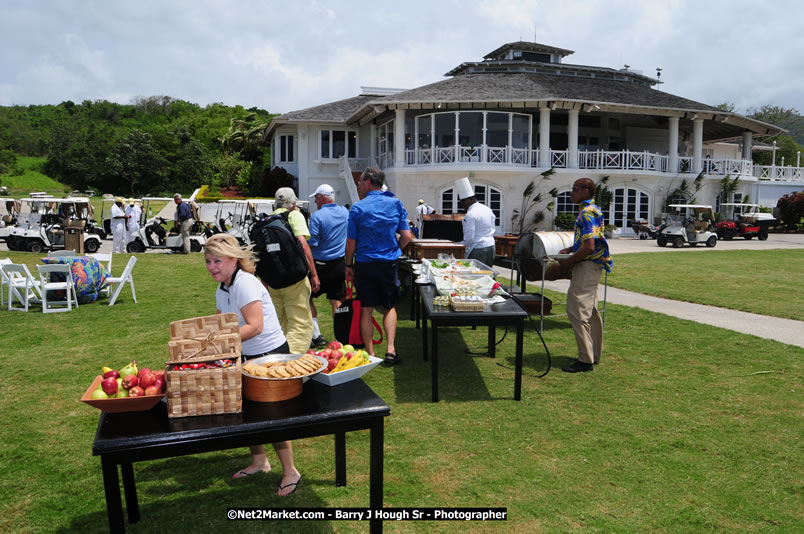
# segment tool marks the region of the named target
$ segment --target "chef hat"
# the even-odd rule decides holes
[[[475,193],[469,181],[469,177],[465,177],[455,181],[455,187],[458,198],[461,200],[466,198],[475,196]]]

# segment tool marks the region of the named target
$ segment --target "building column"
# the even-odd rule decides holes
[[[377,136],[377,126],[373,121],[370,125],[370,130],[369,134],[370,138],[369,155],[369,166],[378,165],[377,156],[377,145],[378,141]]]
[[[678,159],[678,143],[679,121],[679,117],[669,117],[668,132],[668,167],[666,172],[676,174],[679,172]]]
[[[697,175],[701,172],[702,168],[703,132],[703,119],[693,119],[693,173]]]
[[[567,129],[568,141],[568,150],[566,167],[574,169],[578,167],[578,128],[579,110],[568,110],[568,125]]]
[[[748,161],[752,160],[752,131],[744,131],[742,135],[743,144],[742,159]]]
[[[539,133],[539,147],[540,153],[538,166],[544,168],[551,168],[550,141],[550,111],[549,107],[540,107],[539,110],[540,114]]]
[[[400,167],[405,165],[405,109],[396,109],[395,114],[394,129],[395,133],[394,138],[394,165]]]
[[[311,192],[309,189],[309,161],[312,159],[318,159],[317,151],[315,157],[311,158],[309,152],[310,136],[318,130],[305,125],[299,125],[297,130],[298,134],[298,150],[296,156],[298,163],[298,185],[301,198],[306,198]],[[317,149],[317,145],[314,144],[313,146]]]

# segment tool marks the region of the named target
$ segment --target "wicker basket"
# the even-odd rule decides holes
[[[450,303],[454,311],[459,312],[480,312],[484,311],[485,304],[482,300],[478,301],[459,301],[454,297],[450,297]]]
[[[168,417],[179,417],[242,412],[242,382],[241,347],[237,317],[233,314],[217,314],[209,316],[171,322],[171,338],[169,345],[170,358],[166,365],[167,397]],[[172,367],[177,364],[208,363],[222,359],[233,359],[236,365],[225,368],[191,369],[177,371]]]

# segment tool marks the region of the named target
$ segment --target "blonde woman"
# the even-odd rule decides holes
[[[205,259],[207,271],[219,285],[216,294],[217,313],[234,313],[239,321],[243,360],[274,353],[289,353],[288,343],[280,327],[270,295],[264,286],[254,275],[256,258],[250,249],[241,247],[234,236],[226,234],[217,234],[207,239],[205,247]],[[272,443],[282,465],[283,474],[277,493],[281,497],[295,492],[302,477],[294,465],[291,441]],[[241,478],[257,473],[271,471],[271,466],[266,456],[264,446],[251,446],[252,461],[250,465],[234,474],[232,478]]]

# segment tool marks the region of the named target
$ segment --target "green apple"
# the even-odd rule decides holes
[[[346,352],[355,352],[355,348],[350,344],[347,344],[341,349],[345,351]]]
[[[94,400],[104,399],[108,399],[109,398],[107,394],[101,389],[98,389],[92,392],[91,398]]]
[[[125,398],[129,397],[129,392],[127,389],[120,387],[122,388],[119,388],[115,396],[115,398]]]

